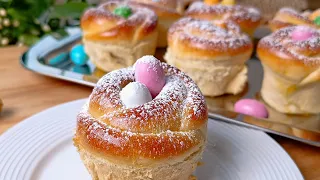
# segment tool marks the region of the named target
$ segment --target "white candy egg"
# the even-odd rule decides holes
[[[144,104],[152,100],[152,97],[148,89],[144,84],[137,82],[132,82],[128,84],[121,90],[120,94],[120,98],[123,103],[127,108],[131,108],[136,107],[140,105]]]

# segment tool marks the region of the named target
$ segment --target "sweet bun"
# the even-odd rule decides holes
[[[111,179],[115,180],[120,179],[136,179],[143,180],[147,179],[164,180],[185,180],[189,178],[195,169],[204,149],[207,134],[206,127],[208,116],[205,100],[197,86],[190,78],[179,70],[165,63],[160,63],[166,75],[166,83],[161,91],[153,100],[141,105],[134,107],[127,108],[120,99],[120,95],[121,89],[131,82],[135,80],[134,68],[130,68],[122,69],[111,72],[100,79],[90,96],[89,100],[77,117],[77,127],[74,139],[74,144],[77,148],[85,165],[94,179],[99,180]]]
[[[228,93],[233,94],[237,94],[243,91],[247,80],[247,70],[245,63],[250,57],[253,49],[253,45],[250,39],[246,34],[242,33],[239,27],[232,22],[212,21],[201,20],[188,17],[182,19],[177,22],[169,29],[168,36],[168,47],[164,59],[170,64],[177,67],[188,74],[198,85],[205,96],[216,96]]]
[[[154,54],[156,47],[158,34],[157,27],[158,20],[156,15],[152,10],[117,0],[111,0],[102,4],[96,8],[89,8],[84,14],[81,19],[81,26],[83,33],[83,41],[85,49],[91,60],[98,68],[108,72],[117,69],[127,67],[134,64],[136,60],[144,55]],[[123,17],[115,13],[116,8],[124,8],[131,13],[128,17]]]
[[[306,26],[293,26],[281,29],[266,37],[260,40],[257,50],[257,53],[262,63],[264,71],[264,77],[261,92],[264,101],[277,110],[284,113],[301,114],[316,113],[320,113],[320,96],[318,96],[320,89],[320,31],[316,29]]]

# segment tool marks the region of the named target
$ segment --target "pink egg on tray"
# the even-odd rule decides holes
[[[242,99],[238,101],[237,101],[234,106],[234,111],[240,113],[248,115],[259,118],[268,118],[268,112],[264,104],[254,99]]]

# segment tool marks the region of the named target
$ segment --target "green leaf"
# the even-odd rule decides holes
[[[13,0],[0,0],[0,7],[5,8],[5,9],[9,7],[10,7],[11,4]]]
[[[27,0],[25,1],[31,5],[31,9],[28,11],[32,12],[35,17],[38,17],[39,16],[52,5],[53,5],[54,1],[52,0]]]
[[[7,9],[8,14],[12,16],[13,18],[18,20],[21,21],[26,21],[28,20],[28,16],[26,16],[26,13],[19,11],[13,8],[8,8],[10,9]]]
[[[40,16],[40,15],[52,5],[53,5],[54,1],[55,0],[12,0],[10,4],[10,8],[14,8],[16,10],[20,12],[27,13],[30,15],[28,16],[36,17]],[[1,3],[1,0],[0,1]]]
[[[50,15],[50,18],[79,18],[82,14],[85,9],[88,8],[88,4],[83,2],[71,2],[67,3],[59,5],[55,5],[52,7],[52,11]]]
[[[40,38],[36,36],[29,34],[24,34],[20,36],[19,37],[19,42],[23,42],[22,43],[27,45],[30,46],[34,44],[38,41],[39,41]]]
[[[22,11],[30,10],[30,4],[24,0],[12,0],[10,4],[10,7],[13,8],[14,8],[18,10],[24,10]]]
[[[60,19],[56,18],[52,18],[54,19],[50,19],[48,23],[48,24],[51,28],[53,31],[58,29],[59,27],[60,29]]]
[[[0,36],[7,37],[9,38],[12,44],[18,40],[23,43],[27,45],[31,45],[38,41],[43,35],[50,34],[59,39],[64,37],[69,34],[64,30],[65,26],[70,25],[70,21],[72,25],[78,22],[73,20],[79,20],[83,12],[89,6],[86,2],[86,0],[67,0],[67,3],[63,4],[55,4],[55,0],[0,0],[0,7],[5,8],[8,13],[8,17],[11,22],[16,22],[14,26],[6,27],[0,30]],[[52,32],[47,31],[45,32],[43,28],[44,25],[49,25]],[[36,24],[35,19],[39,20],[41,22]]]
[[[60,29],[56,31],[51,33],[52,36],[57,39],[61,39],[69,35],[68,32],[63,29]]]

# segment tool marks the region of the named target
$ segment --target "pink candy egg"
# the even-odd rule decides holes
[[[136,81],[141,83],[145,85],[149,90],[153,98],[157,96],[165,85],[165,76],[162,66],[161,68],[161,63],[159,60],[152,56],[143,56],[142,58],[138,59],[134,66],[135,68],[135,77]]]
[[[297,27],[292,33],[291,35],[293,40],[298,41],[303,41],[308,39],[312,37],[313,36],[313,32],[311,31],[307,28]]]
[[[238,101],[237,101],[234,106],[234,111],[236,111],[236,112],[252,116],[260,118],[267,118],[268,116],[268,112],[266,108],[263,104],[256,100],[252,99],[243,99]]]

